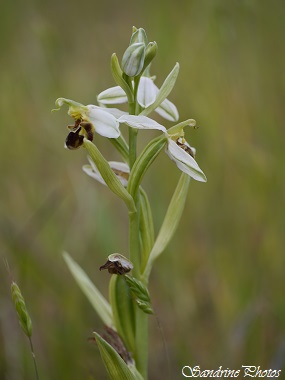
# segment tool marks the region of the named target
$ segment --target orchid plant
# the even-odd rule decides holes
[[[155,84],[155,77],[150,75],[150,65],[157,52],[157,42],[149,42],[144,29],[134,27],[129,45],[122,57],[121,65],[115,53],[111,59],[111,69],[116,85],[100,93],[97,98],[98,105],[85,105],[63,97],[56,100],[56,111],[64,106],[68,106],[68,113],[74,120],[74,124],[67,127],[69,131],[64,145],[69,149],[85,148],[89,163],[83,166],[84,172],[107,187],[126,203],[129,217],[129,254],[116,253],[109,255],[106,263],[101,266],[99,270],[106,269],[111,274],[109,290],[109,300],[106,300],[80,266],[65,252],[64,257],[73,276],[95,309],[105,326],[104,334],[94,333],[106,369],[111,379],[147,379],[148,365],[148,317],[153,311],[148,290],[149,278],[154,262],[167,246],[177,227],[185,204],[190,178],[206,183],[206,177],[195,160],[195,149],[185,140],[184,128],[195,127],[195,120],[189,119],[178,123],[179,116],[176,106],[167,98],[174,86],[179,72],[179,66],[177,62],[160,89]],[[157,236],[155,236],[151,209],[148,197],[142,186],[142,180],[147,170],[163,149],[182,173]],[[122,162],[107,161],[96,145],[96,133],[109,139],[122,157]],[[157,130],[158,136],[149,142],[141,152],[137,152],[137,137],[140,130],[144,133],[148,130]],[[165,119],[175,124],[169,129],[148,116],[154,111]],[[113,106],[128,102],[128,112],[123,112]],[[128,140],[121,130],[121,125],[127,126]]]

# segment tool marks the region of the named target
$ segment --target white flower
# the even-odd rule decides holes
[[[130,172],[129,166],[125,163],[121,162],[110,161],[109,164],[111,168],[114,172],[124,187],[126,187],[128,183],[128,180]],[[89,165],[84,165],[82,168],[85,173],[96,180],[102,184],[106,185],[106,184],[94,162],[88,157]]]
[[[145,108],[154,103],[156,99],[159,90],[151,78],[145,77],[143,75],[140,79],[137,96],[137,101],[141,107]],[[105,90],[98,95],[97,99],[99,103],[108,105],[113,104],[117,104],[126,103],[128,100],[126,95],[123,89],[119,86],[115,86]],[[155,110],[159,115],[168,120],[173,121],[178,121],[179,115],[176,106],[166,98]]]
[[[165,127],[153,120],[145,116],[128,115],[126,113],[114,108],[107,108],[90,105],[85,106],[81,104],[71,100],[63,98],[60,98],[56,100],[57,111],[66,103],[69,107],[68,114],[75,119],[75,124],[68,127],[70,131],[66,139],[66,147],[70,149],[76,149],[82,145],[84,137],[93,142],[94,132],[108,138],[118,138],[120,135],[119,124],[124,123],[133,128],[142,129],[157,129],[166,132]]]
[[[173,140],[168,134],[168,141],[166,151],[167,155],[173,160],[179,169],[194,179],[198,181],[204,182],[208,181],[205,175],[198,165],[194,158],[195,153],[195,149],[191,147],[187,142],[180,138]]]

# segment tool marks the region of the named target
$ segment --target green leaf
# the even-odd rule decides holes
[[[143,177],[145,173],[149,167],[163,148],[167,140],[166,136],[163,135],[156,138],[151,141],[145,148],[140,155],[136,160],[133,166],[129,179],[128,186],[128,190],[134,199],[135,198],[139,187]]]
[[[115,86],[117,87],[112,87],[105,90],[100,93],[97,97],[97,101],[102,104],[108,105],[109,104],[117,104],[126,103],[127,101],[127,97],[124,91],[120,86]]]
[[[129,212],[135,212],[136,210],[134,201],[132,197],[124,187],[111,168],[107,160],[103,156],[95,145],[91,142],[85,138],[83,144],[87,151],[90,157],[95,164],[99,171],[102,177],[106,183],[110,190],[120,197],[124,201],[128,208]]]
[[[68,253],[64,252],[63,255],[65,261],[69,269],[75,280],[94,308],[101,319],[105,325],[110,326],[114,326],[113,316],[110,304],[106,300],[92,282],[80,266],[70,257]]]
[[[117,57],[115,53],[113,53],[111,59],[111,71],[114,79],[117,84],[123,89],[126,94],[128,98],[129,103],[133,103],[134,99],[133,93],[128,84],[124,79],[123,76],[123,72],[121,68]]]
[[[158,93],[155,102],[150,105],[141,112],[140,115],[144,115],[145,116],[152,112],[153,111],[165,100],[172,90],[175,84],[179,71],[179,65],[177,62],[173,69],[170,73],[165,80]]]
[[[163,222],[156,240],[151,252],[149,258],[146,268],[143,274],[143,277],[146,283],[147,282],[154,260],[163,252],[172,238],[179,224],[186,200],[190,181],[190,177],[184,173],[182,173],[179,181],[176,188],[169,205]]]
[[[111,380],[138,380],[138,378],[133,374],[128,366],[120,356],[111,345],[104,340],[98,333],[94,332],[101,356],[106,369]]]
[[[134,353],[135,347],[135,315],[134,306],[129,288],[125,281],[124,276],[116,275],[112,275],[109,286],[109,297],[112,308],[114,321],[116,329],[118,333],[123,340],[127,348],[130,352]]]

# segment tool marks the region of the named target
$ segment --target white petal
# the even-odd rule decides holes
[[[110,113],[111,114],[117,119],[121,116],[123,115],[127,115],[128,113],[129,112],[122,111],[116,108],[111,108],[103,107],[99,107],[102,109],[106,112]]]
[[[152,119],[145,116],[125,115],[120,117],[118,120],[120,123],[124,123],[133,128],[140,129],[157,129],[166,132],[166,128]]]
[[[102,177],[93,161],[88,156],[88,160],[90,164],[91,165],[84,165],[82,168],[85,173],[99,182],[105,185],[107,185],[106,184]],[[110,161],[109,164],[111,168],[121,172],[129,174],[130,172],[129,166],[126,163],[122,162]],[[128,183],[128,179],[123,176],[119,174],[115,173],[121,182],[124,187],[126,187]]]
[[[120,86],[116,86],[107,89],[101,92],[97,97],[98,102],[102,103],[103,104],[117,104],[126,103],[128,99],[125,93],[121,87]]]
[[[96,171],[94,171],[94,169],[92,165],[84,165],[82,168],[85,173],[89,176],[93,178],[99,182],[105,185],[107,185],[106,184],[101,175]]]
[[[155,100],[156,96],[158,92],[159,91],[157,87],[150,78],[146,77],[141,77],[138,90],[137,96],[137,100],[140,105],[145,108],[152,104]]]
[[[179,119],[179,115],[177,109],[175,105],[167,99],[166,99],[160,104],[161,105],[154,110],[159,114],[159,115],[168,120],[172,121],[176,121]]]
[[[129,174],[130,172],[129,166],[126,163],[122,162],[113,161],[109,161],[110,167],[113,169],[115,169]]]
[[[102,109],[93,105],[89,105],[85,107],[87,108],[86,115],[87,120],[91,122],[92,123],[94,127],[96,132],[101,135],[108,138],[115,138],[119,137],[120,133],[119,128],[119,123],[115,117],[109,113]]]
[[[168,140],[168,148],[166,152],[170,158],[174,161],[179,169],[193,178],[198,181],[206,182],[206,180],[207,180],[205,175],[200,168],[194,158],[177,145],[173,140],[169,139]]]

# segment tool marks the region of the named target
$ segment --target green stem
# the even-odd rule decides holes
[[[136,322],[135,326],[135,350],[134,355],[137,369],[141,374],[145,380],[147,379],[148,355],[148,315],[141,310],[137,307],[135,309],[135,318]],[[130,249],[130,259],[134,265],[133,274],[134,277],[140,279],[140,270],[141,266],[140,249],[139,231],[140,225],[140,217],[139,210],[140,212],[139,201],[139,193],[136,198],[136,212],[129,213],[129,217],[130,227],[129,233],[130,243],[129,241]]]
[[[136,329],[135,344],[136,348],[135,357],[136,367],[141,374],[144,380],[147,380],[148,376],[148,314],[144,313],[142,310],[137,307],[136,310]]]
[[[39,378],[37,366],[36,359],[34,351],[32,341],[30,336],[29,338],[30,346],[33,359],[35,371],[36,377],[37,380],[39,380]]]
[[[134,212],[129,212],[129,241],[130,259],[134,266],[133,273],[134,277],[139,278],[140,274],[141,261],[140,258],[140,251],[139,230],[139,226],[140,218],[139,214],[140,210],[139,203],[139,196],[137,196],[135,200],[136,211]]]
[[[137,369],[141,374],[145,380],[147,379],[148,359],[148,315],[137,307],[135,309],[136,330],[135,333],[135,350],[134,355]],[[130,259],[134,265],[133,274],[134,277],[140,279],[141,267],[140,234],[140,195],[138,192],[134,197],[136,208],[136,212],[129,212],[129,239]],[[131,171],[137,157],[137,139],[138,131],[132,128],[129,128],[129,163]],[[129,103],[129,115],[136,115],[140,112],[140,108],[137,102],[137,94],[140,78],[139,76],[134,79],[134,86],[133,90],[134,96],[134,102]]]
[[[130,127],[129,128],[129,162],[130,168],[131,170],[136,160],[137,154],[137,134],[138,134],[137,130]]]
[[[137,130],[130,127],[129,130],[129,159],[130,169],[132,169],[134,163],[135,163],[137,155],[137,136],[138,132]],[[137,115],[139,111],[139,106],[137,102],[137,94],[140,78],[141,77],[136,77],[138,78],[134,78],[134,86],[133,90],[134,100],[132,103],[129,103],[129,114],[132,115]]]

